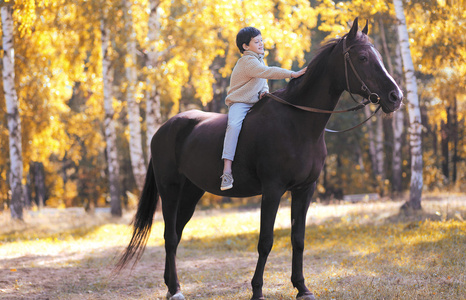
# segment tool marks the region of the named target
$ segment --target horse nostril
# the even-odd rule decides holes
[[[392,102],[396,102],[400,100],[400,98],[397,92],[398,91],[391,91],[389,94],[389,100]]]

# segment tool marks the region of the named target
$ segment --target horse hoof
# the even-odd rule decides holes
[[[170,291],[169,293],[168,291],[166,297],[169,300],[185,300],[185,298],[181,292],[177,292],[175,295],[171,295]]]
[[[300,296],[295,299],[299,300],[316,300],[316,299],[313,294],[308,294],[306,295]]]

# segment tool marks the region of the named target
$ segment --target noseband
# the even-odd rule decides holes
[[[356,70],[350,58],[349,50],[353,47],[357,45],[352,45],[348,47],[346,47],[346,36],[343,40],[343,50],[345,69],[345,76],[347,87],[347,89],[351,96],[353,100],[357,103],[360,103],[353,97],[353,93],[351,91],[349,83],[348,68],[348,62],[357,79],[361,84],[361,90],[365,92],[369,95],[367,99],[374,104],[378,104],[380,102],[380,98],[378,94],[374,93],[373,94],[361,78],[357,71]],[[373,47],[373,45],[369,44],[371,47]]]

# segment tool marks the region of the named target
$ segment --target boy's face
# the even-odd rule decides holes
[[[258,54],[264,54],[264,46],[261,35],[257,35],[259,36],[254,37],[250,40],[249,45],[243,44],[243,49],[247,50],[252,51]]]

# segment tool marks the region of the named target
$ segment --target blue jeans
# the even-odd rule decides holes
[[[222,159],[227,159],[233,161],[235,155],[238,139],[242,126],[243,121],[246,115],[249,110],[253,105],[248,103],[234,103],[229,107],[228,118],[228,122],[224,141],[224,145],[223,150]]]

